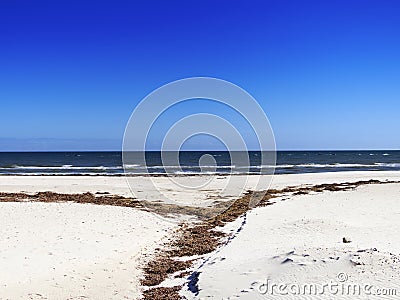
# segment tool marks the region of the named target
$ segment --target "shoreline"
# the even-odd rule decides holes
[[[275,176],[286,175],[313,174],[328,173],[364,172],[400,172],[400,164],[396,163],[387,163],[387,167],[383,162],[382,164],[372,165],[359,165],[359,167],[345,167],[338,165],[333,165],[309,166],[309,170],[304,169],[302,170],[291,170],[292,167],[289,167],[277,165],[272,169],[275,171],[263,172],[256,171],[242,172],[216,172],[202,172],[180,171],[171,173],[165,172],[135,172],[137,173],[129,172],[114,172],[109,173],[105,172],[91,172],[83,173],[61,172],[49,173],[32,172],[0,173],[0,177],[5,176],[34,176],[32,177],[41,176],[72,176],[70,177],[79,176],[94,177],[98,176],[109,177],[177,177],[218,176],[266,176],[277,175]],[[92,169],[89,166],[88,169]],[[281,171],[287,169],[287,171]]]

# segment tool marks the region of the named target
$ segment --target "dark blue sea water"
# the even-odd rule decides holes
[[[123,175],[125,170],[122,165],[122,154],[117,152],[27,152],[0,152],[0,175]],[[277,153],[277,163],[275,172],[277,174],[346,171],[375,171],[400,170],[400,151],[282,151]],[[270,166],[263,166],[260,162],[260,152],[249,152],[250,166],[232,165],[229,152],[202,152],[184,151],[179,154],[180,167],[179,174],[196,174],[202,171],[208,173],[261,174],[270,172]],[[158,174],[166,173],[162,163],[160,152],[146,152],[146,166],[142,164],[131,164],[126,171],[132,174],[142,174],[146,169],[149,173]],[[207,171],[207,166],[201,170],[199,166],[199,158],[206,153],[213,156],[217,164],[217,169],[210,167]]]

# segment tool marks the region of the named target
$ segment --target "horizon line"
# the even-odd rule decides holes
[[[52,153],[75,152],[87,153],[91,152],[136,152],[143,152],[136,150],[131,151],[113,150],[0,150],[0,153]],[[400,151],[400,149],[277,149],[274,151],[279,152],[324,152],[337,151],[335,152],[346,151]],[[190,150],[179,150],[178,152],[204,152],[208,151],[213,152],[259,152],[262,150],[256,150],[252,149],[248,150],[223,150],[201,149],[192,149]],[[145,150],[145,152],[176,152],[175,150]],[[274,150],[264,150],[264,152],[272,151]]]

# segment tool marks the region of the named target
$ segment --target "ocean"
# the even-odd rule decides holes
[[[0,152],[0,175],[95,175],[120,176],[124,174],[121,152]],[[400,170],[400,151],[278,151],[277,156],[277,162],[274,174],[283,174],[348,171],[383,171]],[[196,151],[183,151],[179,153],[180,168],[175,173],[186,175],[203,173],[228,174],[265,174],[271,172],[271,166],[261,166],[260,161],[260,152],[255,151],[249,152],[249,166],[232,165],[229,152],[215,151],[208,152]],[[165,174],[166,170],[162,165],[161,152],[146,152],[146,166],[139,164],[131,164],[125,171],[130,174],[142,174],[146,171],[152,174]],[[215,160],[218,167],[208,166],[199,167],[199,159],[205,154],[210,154]]]

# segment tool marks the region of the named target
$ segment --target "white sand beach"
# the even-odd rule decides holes
[[[400,287],[400,281],[397,276],[400,265],[400,241],[397,237],[400,227],[400,184],[381,184],[360,186],[355,190],[291,196],[274,199],[274,205],[252,209],[247,216],[225,226],[224,230],[233,234],[234,238],[225,246],[205,256],[196,266],[205,263],[198,269],[192,269],[200,273],[197,284],[200,291],[197,295],[182,288],[182,294],[190,299],[265,299],[269,295],[262,283],[269,279],[274,283],[290,283],[317,284],[336,279],[337,274],[345,273],[349,280],[345,282],[368,283],[377,288],[387,288]],[[150,213],[133,208],[70,203],[51,203],[8,202],[0,204],[0,299],[139,299],[141,268],[146,260],[146,254],[151,255],[172,233],[176,225]],[[0,176],[0,192],[20,192],[33,193],[41,191],[50,191],[62,193],[105,192],[118,195],[132,196],[124,177],[76,176]],[[338,172],[312,174],[278,175],[273,178],[272,188],[327,183],[352,182],[371,179],[400,181],[400,172]],[[181,197],[192,197],[197,202],[211,195],[218,196],[218,180],[212,190],[187,192]],[[173,189],[166,177],[156,177],[166,189]],[[250,190],[257,178],[250,175],[247,186]],[[153,191],[144,189],[142,198],[151,197]],[[319,298],[330,299],[335,296],[326,293]],[[136,177],[138,187],[143,177]],[[343,236],[352,242],[343,243]]]

